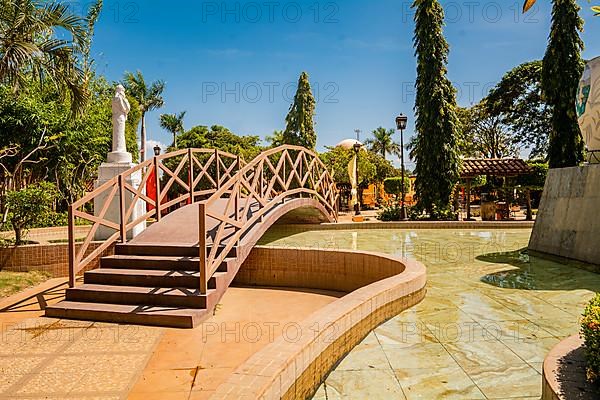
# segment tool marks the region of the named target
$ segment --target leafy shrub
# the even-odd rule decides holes
[[[411,209],[411,211],[408,216],[410,220],[417,221],[457,221],[458,217],[457,213],[448,208],[449,209],[439,209],[435,208],[431,214],[427,214],[421,209],[417,205]]]
[[[15,233],[15,244],[20,246],[23,242],[23,233],[48,217],[52,211],[52,207],[58,195],[57,189],[52,183],[46,182],[41,182],[26,187],[21,190],[8,192],[6,196],[6,203],[10,213],[10,221]]]
[[[391,201],[384,205],[381,211],[378,215],[378,219],[385,222],[396,221],[401,221],[401,210],[402,210],[400,202],[395,202]]]
[[[584,312],[581,324],[581,334],[585,344],[586,356],[588,364],[587,369],[587,376],[590,381],[597,381],[600,377],[600,294],[597,294],[595,298],[590,301]]]

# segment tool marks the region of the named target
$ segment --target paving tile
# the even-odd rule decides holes
[[[408,400],[419,399],[455,399],[459,400],[470,399],[485,399],[485,397],[466,373],[457,365],[452,365],[447,367],[432,369],[428,368],[422,369],[395,369],[394,372],[400,383]]]
[[[393,369],[423,369],[427,368],[436,369],[456,365],[455,361],[448,353],[442,344],[438,343],[421,343],[408,346],[381,345]]]
[[[389,369],[390,365],[386,356],[382,348],[379,344],[361,344],[353,349],[340,363],[336,368],[337,370],[344,371],[358,370],[379,369]]]
[[[196,371],[193,369],[183,369],[181,370],[160,370],[144,371],[142,375],[137,382],[131,391],[133,393],[152,393],[175,392],[188,392],[191,390]]]
[[[469,370],[467,372],[469,376],[478,386],[488,399],[493,399],[511,397],[520,399],[528,397],[541,396],[541,377],[540,373],[530,366],[525,364],[512,365],[502,364],[503,365],[489,366]]]
[[[521,358],[530,364],[537,363],[542,363],[552,348],[558,344],[559,340],[553,337],[551,338],[543,338],[520,340],[515,341],[513,340],[502,340],[502,342]]]
[[[25,380],[21,386],[15,391],[19,395],[66,395],[73,389],[84,376],[87,373],[83,371],[67,373],[65,373],[58,371],[51,373],[35,374],[25,375]]]
[[[329,376],[326,381],[326,391],[328,400],[341,399],[354,399],[358,400],[367,399],[382,399],[380,400],[395,399],[402,400],[406,398],[396,378],[391,370],[349,371],[341,371],[335,370]]]
[[[510,348],[501,342],[496,340],[490,341],[477,341],[471,342],[449,343],[444,344],[445,348],[462,368],[468,371],[469,369],[487,366],[525,364],[524,360],[510,350]]]

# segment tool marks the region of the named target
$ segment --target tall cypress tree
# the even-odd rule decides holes
[[[437,0],[415,0],[412,8],[416,8],[414,45],[417,58],[416,102],[415,106],[417,135],[412,154],[416,162],[416,191],[419,207],[427,211],[432,217],[449,210],[454,186],[458,180],[460,164],[458,149],[458,134],[459,122],[456,112],[456,103],[455,90],[448,78],[446,66],[448,57],[449,48],[443,34],[444,10]]]
[[[288,144],[302,146],[313,150],[316,146],[317,139],[314,127],[315,100],[313,96],[309,80],[309,76],[306,72],[302,72],[299,79],[297,91],[295,95],[294,101],[286,118],[286,128],[283,134],[283,143]]]
[[[546,101],[552,106],[552,131],[550,135],[548,156],[550,168],[574,167],[583,161],[584,143],[578,122],[576,110],[576,100],[578,85],[584,69],[584,65],[581,55],[583,43],[579,35],[583,28],[583,21],[579,16],[580,8],[575,0],[553,0],[552,25],[547,50],[543,60],[542,73],[542,87]]]

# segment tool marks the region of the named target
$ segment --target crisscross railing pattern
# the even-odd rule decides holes
[[[304,197],[310,197],[319,201],[330,214],[333,219],[337,220],[337,189],[331,173],[315,153],[302,147],[286,145],[264,152],[244,167],[208,199],[199,203],[199,237],[201,288],[202,295],[207,292],[208,280],[217,270],[230,252],[250,230],[275,208],[289,199]]]
[[[70,286],[74,287],[76,275],[91,262],[117,241],[126,242],[129,233],[137,226],[152,217],[159,221],[167,210],[206,199],[226,184],[246,164],[240,157],[214,149],[185,149],[155,157],[111,179],[69,207],[69,258]],[[76,220],[92,223],[91,229],[81,244],[76,247],[74,232]],[[114,233],[99,246],[88,252],[97,232],[102,228]],[[150,179],[155,179],[156,199],[150,198],[145,191]],[[112,204],[118,201],[119,217],[108,218],[107,214]],[[131,184],[133,176],[141,180],[141,184],[136,188]],[[101,208],[94,216],[93,203],[97,199]],[[137,206],[144,210],[144,214],[133,217]]]

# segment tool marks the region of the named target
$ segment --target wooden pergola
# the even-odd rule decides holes
[[[467,214],[467,220],[471,220],[471,181],[478,176],[484,175],[488,175],[500,177],[515,177],[521,175],[525,175],[531,172],[529,165],[523,160],[518,158],[484,159],[467,158],[463,160],[461,174],[461,178],[466,180]]]

